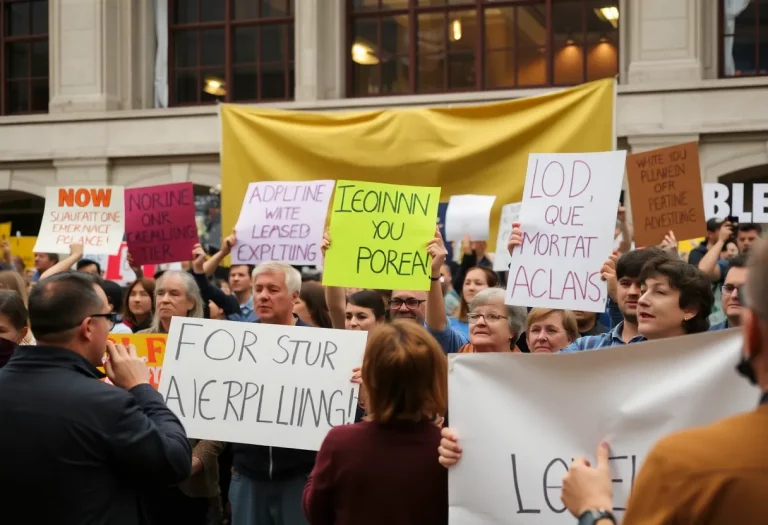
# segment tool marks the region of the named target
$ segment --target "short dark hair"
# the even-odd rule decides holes
[[[629,251],[621,256],[618,261],[616,266],[617,280],[626,277],[633,279],[638,279],[645,264],[649,261],[657,257],[669,257],[663,250],[657,247],[648,247]]]
[[[302,284],[300,292],[300,299],[305,303],[311,318],[303,321],[312,322],[318,327],[323,328],[333,328],[328,307],[325,297],[325,289],[321,284],[314,282],[307,282]]]
[[[46,253],[49,259],[55,263],[58,263],[59,261],[59,255],[56,253]]]
[[[756,231],[760,236],[762,233],[762,227],[760,224],[752,223],[740,223],[738,226],[738,232],[743,232]]]
[[[102,280],[98,283],[104,292],[112,306],[112,311],[119,312],[121,308],[123,300],[123,291],[120,285],[112,281],[106,281]]]
[[[662,276],[667,278],[671,287],[680,292],[679,306],[682,310],[693,306],[697,311],[696,315],[688,321],[683,321],[683,328],[687,334],[706,332],[709,328],[709,318],[714,302],[714,297],[709,278],[698,268],[681,260],[673,259],[667,256],[660,256],[650,260],[643,266],[638,280],[642,285],[647,279],[657,276]]]
[[[727,259],[729,268],[747,268],[748,258],[746,254],[738,254],[734,256]]]
[[[97,273],[101,275],[101,268],[100,264],[96,261],[89,259],[82,259],[76,264],[76,268],[78,271],[88,266],[94,265],[97,269]]]
[[[20,330],[27,326],[28,318],[28,312],[23,299],[20,294],[13,290],[3,289],[0,292],[0,314],[5,315],[16,330]]]
[[[252,277],[254,269],[255,269],[255,265],[249,264],[232,264],[230,267],[230,273],[233,268],[241,266],[246,266],[248,269],[248,274],[249,278]]]
[[[69,332],[76,327],[87,317],[100,312],[103,307],[103,301],[96,292],[95,287],[98,281],[94,277],[86,273],[73,271],[66,271],[41,280],[32,289],[29,299],[29,314],[31,329],[36,339],[48,342],[63,342],[69,338]]]
[[[376,321],[380,322],[386,320],[387,314],[387,309],[384,300],[378,291],[370,290],[362,290],[353,294],[349,297],[348,302],[356,306],[363,308],[367,308],[371,310]]]

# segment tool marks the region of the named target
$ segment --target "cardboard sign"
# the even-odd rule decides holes
[[[687,239],[696,238],[706,235],[706,221],[697,147],[695,142],[673,146],[627,156],[627,178],[629,186],[634,227],[634,239],[637,246],[651,246],[660,244],[671,229],[678,239]]]
[[[612,251],[615,225],[625,159],[625,151],[570,154],[530,154],[520,218],[523,237],[521,246],[516,247],[512,258],[507,288],[507,304],[531,307],[544,307],[599,312],[604,312],[607,295],[606,283],[600,279],[600,268]]]
[[[156,390],[161,382],[162,369],[167,338],[166,334],[114,334],[110,333],[108,339],[117,344],[127,345],[132,344],[136,347],[137,353],[140,357],[146,358],[146,362],[150,372],[150,383]]]
[[[461,242],[466,234],[473,241],[483,241],[489,239],[489,220],[492,207],[496,197],[495,195],[459,195],[451,197],[446,214],[446,241]]]
[[[120,186],[67,186],[67,187],[46,187],[46,198],[43,218],[34,251],[38,253],[69,253],[71,244],[83,244],[85,254],[116,254],[122,241],[125,230],[124,201],[124,188]]]
[[[512,225],[519,217],[521,207],[521,203],[513,203],[502,206],[502,209],[496,244],[496,250],[493,265],[493,270],[499,272],[507,271],[511,263],[512,259],[507,248],[508,241],[512,230]]]
[[[663,436],[683,428],[707,424],[735,413],[754,410],[759,392],[734,372],[742,346],[740,331],[714,332],[565,355],[518,354],[453,354],[449,356],[449,411],[452,427],[456,428],[463,451],[461,461],[449,471],[450,525],[492,525],[511,523],[522,525],[573,525],[576,521],[561,503],[561,481],[574,457],[585,456],[594,466],[596,445],[604,439],[611,445],[611,469],[614,509],[620,521],[633,483],[651,446]],[[478,400],[483,400],[483,409],[478,411]]]
[[[257,264],[267,261],[280,261],[294,265],[317,265],[322,257],[320,251],[329,203],[334,187],[334,181],[323,180],[306,182],[259,182],[249,184],[236,228],[237,244],[232,252],[232,262],[236,264]]]
[[[352,181],[338,181],[332,206],[330,226],[332,244],[326,255],[323,277],[323,285],[330,286],[382,289],[429,290],[431,275],[431,263],[425,247],[434,234],[436,225],[440,188],[395,185]]]
[[[361,365],[367,336],[366,332],[173,317],[167,343],[167,353],[159,390],[168,406],[180,419],[191,438],[310,450],[318,450],[329,428],[354,422],[358,392],[357,385],[350,383],[351,369]]]
[[[195,216],[193,183],[178,183],[148,187],[132,188],[125,190],[126,208],[126,239],[129,250],[136,264],[157,264],[192,260],[193,247],[199,241]]]

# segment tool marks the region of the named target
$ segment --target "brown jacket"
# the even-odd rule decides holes
[[[762,405],[755,411],[726,419],[709,426],[682,431],[661,440],[650,452],[639,474],[628,503],[623,525],[725,525],[755,523],[768,523],[768,447],[765,440],[768,435],[768,405]]]

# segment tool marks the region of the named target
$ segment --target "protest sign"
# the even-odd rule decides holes
[[[103,268],[104,278],[108,280],[113,281],[125,286],[137,279],[136,275],[128,263],[127,257],[128,253],[127,242],[122,242],[118,254],[109,256],[106,264]],[[141,265],[144,276],[149,278],[153,277],[157,268],[156,265]]]
[[[466,234],[473,241],[481,241],[488,240],[490,227],[489,222],[491,210],[496,199],[495,195],[457,195],[451,197],[446,214],[446,240],[453,242],[461,241]]]
[[[12,223],[10,222],[6,222],[4,223],[0,223],[0,241],[6,240],[10,239],[11,235],[11,231]],[[4,250],[2,249],[2,245],[0,245],[0,255],[4,256]]]
[[[604,312],[607,295],[606,284],[600,278],[600,268],[612,251],[616,218],[625,159],[625,151],[572,154],[530,154],[520,217],[523,238],[521,245],[516,247],[512,259],[507,287],[507,304],[532,307],[545,307],[600,312]]]
[[[620,519],[633,483],[651,446],[660,438],[682,428],[706,424],[738,412],[754,409],[759,392],[736,374],[734,367],[738,361],[742,346],[740,331],[713,332],[581,353],[554,355],[524,354],[454,354],[449,357],[449,414],[463,450],[461,461],[449,472],[450,525],[493,525],[512,522],[522,525],[570,525],[575,522],[560,500],[561,480],[574,457],[583,456],[594,462],[596,445],[604,439],[611,445],[611,467],[615,510]],[[483,410],[478,410],[477,400],[483,400]]]
[[[322,284],[329,286],[352,287],[380,289],[428,290],[430,285],[431,265],[425,246],[435,234],[440,188],[395,185],[352,181],[338,181],[331,212],[330,230],[333,246],[327,251]]]
[[[660,244],[671,229],[678,239],[688,239],[700,237],[706,234],[706,222],[697,146],[696,142],[692,142],[635,154],[627,156],[627,177],[631,199],[635,242],[639,246],[651,246]]]
[[[502,209],[496,244],[496,250],[493,265],[493,270],[499,272],[507,271],[511,263],[512,259],[507,248],[508,241],[512,230],[512,224],[518,220],[521,206],[521,202],[503,205]]]
[[[130,188],[125,191],[126,207],[126,242],[135,263],[140,265],[184,261],[192,259],[193,246],[198,243],[198,235],[195,217],[194,196],[192,183],[176,183],[148,187]]]
[[[117,254],[125,230],[124,201],[124,188],[120,186],[67,186],[67,187],[46,187],[46,197],[43,218],[34,251],[48,253],[70,253],[70,244],[83,244],[85,254]]]
[[[763,224],[768,223],[768,184],[762,183],[747,184],[741,183],[734,183],[729,186],[721,183],[705,183],[704,188],[704,203],[706,218],[724,219],[730,216],[736,216],[740,223],[756,223]],[[745,211],[745,201],[751,201],[752,205],[751,211]],[[751,198],[746,197],[750,194]]]
[[[21,258],[26,269],[34,269],[34,248],[37,241],[37,237],[27,236],[13,236],[9,238],[9,242],[12,254]]]
[[[150,374],[150,384],[157,389],[160,383],[162,369],[167,337],[165,334],[116,334],[110,333],[108,339],[117,344],[127,345],[132,344],[136,347],[138,356],[145,358]]]
[[[317,450],[330,428],[354,422],[359,388],[349,380],[353,368],[361,365],[367,336],[366,332],[174,317],[169,331],[160,389],[167,405],[180,419],[191,438],[311,450]]]
[[[249,184],[236,227],[237,244],[232,252],[232,264],[257,264],[267,261],[280,261],[294,265],[318,265],[321,258],[320,251],[328,208],[335,181],[327,180],[303,182],[259,182]]]

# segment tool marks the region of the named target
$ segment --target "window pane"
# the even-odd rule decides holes
[[[174,91],[176,103],[180,104],[197,103],[198,101],[198,88],[199,84],[196,70],[175,71],[174,87]]]
[[[254,20],[258,18],[259,0],[234,0],[233,5],[233,18],[236,20]]]
[[[379,69],[378,65],[365,65],[352,62],[352,96],[365,96],[380,94],[380,84]]]
[[[538,5],[526,6],[519,6],[516,11],[517,21],[517,29],[518,35],[517,42],[520,47],[545,47],[547,44],[547,26],[546,7],[542,1]],[[577,17],[570,21],[577,21],[581,26],[581,11],[579,8]],[[555,18],[555,6],[559,6],[558,2],[553,2],[553,18]],[[553,27],[553,31],[557,30]]]
[[[353,62],[353,77],[355,74],[354,65],[366,66],[358,71],[362,72],[367,68],[375,67],[379,62],[381,53],[379,49],[377,33],[377,18],[364,18],[352,20],[352,39],[351,58]],[[363,84],[359,85],[361,89],[370,83],[367,79]],[[366,94],[369,88],[367,87],[359,93]],[[353,81],[353,85],[358,86],[357,81]],[[360,74],[367,75],[365,72]]]
[[[36,41],[31,44],[32,50],[32,70],[31,75],[34,77],[47,77],[49,69],[49,59],[48,55],[49,49],[49,44],[47,40],[42,41]]]
[[[12,43],[6,43],[6,74],[9,79],[29,77],[28,60],[29,49],[30,45],[26,42],[20,42]]]
[[[381,0],[381,6],[382,10],[403,9],[408,8],[408,0]]]
[[[518,54],[518,68],[517,70],[519,86],[530,86],[545,85],[547,82],[547,76],[546,72],[547,62],[546,48],[520,48]]]
[[[418,93],[426,93],[446,90],[446,63],[445,59],[447,31],[444,13],[424,13],[417,16],[417,63],[418,71],[416,84]]]
[[[174,59],[174,67],[191,67],[197,65],[197,31],[173,31]]]
[[[754,32],[751,34],[739,34],[734,38],[733,53],[733,58],[735,67],[734,76],[751,75],[756,74],[756,53]]]
[[[287,17],[291,15],[287,0],[261,0],[261,18],[270,18]]]
[[[32,92],[31,111],[36,112],[47,112],[49,105],[49,82],[47,78],[45,79],[36,79],[31,81]]]
[[[618,35],[616,31],[604,33],[600,35],[596,42],[590,41],[587,53],[587,81],[613,77],[618,73]]]
[[[255,63],[257,60],[257,42],[258,28],[254,26],[250,27],[238,27],[234,29],[234,38],[233,63]]]
[[[478,36],[476,21],[476,13],[473,9],[472,11],[451,11],[448,15],[448,48],[449,52],[474,53]]]
[[[227,87],[225,83],[225,72],[222,70],[215,69],[213,70],[206,70],[202,71],[202,81],[197,88],[201,96],[201,102],[213,102],[217,100],[224,101],[226,94]]]
[[[285,37],[284,32],[285,26],[281,24],[267,24],[260,27],[261,46],[260,59],[263,62],[278,62],[282,61],[284,57]]]
[[[173,23],[178,24],[183,24],[194,23],[198,21],[197,10],[197,0],[173,0],[174,10],[172,17]]]
[[[394,55],[409,55],[408,17],[405,15],[398,15],[396,16],[381,16],[381,22],[382,26],[381,33],[381,55],[385,60]]]
[[[584,47],[572,37],[564,38],[555,34],[554,41],[554,83],[562,85],[572,85],[582,83],[584,80],[583,67]]]
[[[351,0],[351,12],[359,12],[374,11],[378,10],[378,0]]]
[[[505,87],[511,87],[515,85],[514,54],[512,49],[504,50],[488,51],[485,55],[485,87],[491,89]]]
[[[416,0],[416,2],[419,7],[430,6],[434,6],[457,5],[462,4],[466,5],[475,3],[475,0]]]
[[[48,34],[48,0],[43,0],[32,3],[32,34]]]
[[[258,100],[257,81],[257,71],[255,66],[243,66],[233,68],[233,81],[234,83],[232,95],[232,101]]]
[[[200,31],[201,43],[201,66],[223,66],[225,62],[225,33],[224,29],[213,29],[209,30],[204,30]]]
[[[223,0],[200,0],[200,22],[210,22],[223,21],[225,17],[225,8],[226,2]]]
[[[442,92],[446,90],[445,79],[446,67],[444,54],[431,55],[419,54],[417,65],[418,69],[417,84],[416,89],[418,93]]]
[[[515,8],[510,7],[504,8],[486,8],[484,11],[484,24],[485,28],[484,43],[485,50],[502,49],[508,49],[514,47],[514,16]]]
[[[382,80],[381,93],[386,94],[403,94],[409,92],[409,78],[408,55],[403,56],[389,56],[382,61]]]
[[[288,59],[292,61],[295,60],[295,37],[294,24],[288,24]]]
[[[464,53],[460,54],[450,54],[448,57],[448,68],[449,72],[448,85],[448,90],[467,90],[476,88],[475,69],[475,58],[474,53]]]
[[[19,81],[6,82],[6,115],[29,112],[29,81],[25,80]]]
[[[6,24],[6,36],[19,36],[29,34],[31,26],[30,13],[30,4],[27,2],[13,2],[11,3],[6,3],[6,10],[5,14]]]
[[[285,71],[282,64],[263,64],[261,68],[261,100],[268,100],[283,99],[287,98],[286,92],[285,75]]]

